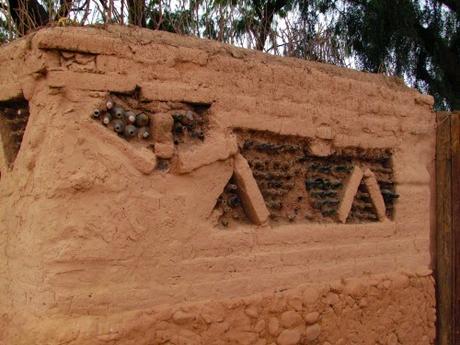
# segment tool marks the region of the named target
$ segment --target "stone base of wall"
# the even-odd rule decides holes
[[[88,316],[75,318],[54,316],[38,318],[17,315],[8,323],[4,317],[4,339],[0,344],[80,344],[124,344],[149,345],[172,344],[176,345],[195,344],[287,345],[304,344],[335,345],[367,344],[396,345],[423,345],[434,344],[436,312],[435,308],[434,283],[431,271],[416,274],[396,273],[342,281],[320,285],[308,285],[289,290],[268,292],[247,297],[170,306],[163,306],[152,309],[107,316]]]

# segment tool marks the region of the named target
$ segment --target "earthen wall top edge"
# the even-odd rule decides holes
[[[107,26],[81,27],[60,27],[44,28],[25,37],[0,47],[0,66],[9,59],[10,55],[24,55],[27,50],[45,49],[43,50],[65,50],[105,55],[112,55],[119,45],[125,45],[128,49],[131,44],[137,45],[156,44],[202,50],[211,55],[220,55],[243,60],[247,63],[257,63],[281,66],[285,68],[298,68],[331,75],[338,78],[349,79],[353,81],[367,82],[378,85],[384,88],[412,94],[427,98],[426,102],[432,104],[432,97],[419,94],[417,90],[407,87],[401,80],[381,74],[367,73],[332,65],[289,57],[280,57],[257,51],[237,47],[210,40],[184,36],[167,32],[150,30],[141,28],[115,25],[105,25]],[[59,39],[65,37],[70,39]]]

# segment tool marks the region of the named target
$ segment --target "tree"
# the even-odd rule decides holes
[[[9,0],[8,9],[9,13],[15,24],[16,30],[22,35],[35,28],[46,25],[49,21],[49,17],[47,12],[43,6],[36,0]]]
[[[255,49],[260,50],[264,50],[265,45],[267,38],[270,34],[273,21],[275,15],[285,15],[290,10],[294,4],[293,0],[255,0],[251,1],[243,7],[244,11],[244,15],[242,19],[247,28],[253,35],[255,39]]]
[[[350,49],[349,53],[355,56],[360,69],[373,72],[382,72],[402,77],[409,83],[423,91],[431,94],[435,97],[437,109],[460,109],[460,20],[459,16],[460,0],[427,0],[422,2],[417,0],[396,0],[390,1],[368,0],[345,0],[343,4],[341,19],[337,22],[336,32],[346,42]],[[339,10],[337,1],[329,5]]]
[[[146,18],[145,14],[146,12],[146,8],[145,1],[143,0],[127,0],[128,8],[128,14],[129,24],[136,25],[142,27],[146,27]]]
[[[460,0],[147,0],[14,0],[0,0],[0,42],[22,35],[35,28],[46,25],[71,14],[82,24],[107,23],[131,24],[157,30],[162,30],[212,39],[248,48],[284,55],[353,67],[363,70],[402,77],[408,84],[434,96],[437,109],[460,109]]]

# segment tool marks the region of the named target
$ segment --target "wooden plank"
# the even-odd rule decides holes
[[[387,219],[386,214],[386,208],[382,193],[381,192],[380,187],[374,173],[368,168],[364,172],[364,181],[373,204],[377,214],[380,221],[384,221]]]
[[[453,261],[453,315],[453,344],[460,345],[460,113],[453,113],[451,116],[451,145],[452,167],[451,179],[452,187],[452,213],[453,253],[454,256]]]
[[[437,113],[437,120],[436,159],[436,228],[436,274],[437,290],[436,290],[438,318],[437,329],[437,339],[438,345],[453,345],[452,341],[453,301],[452,291],[453,276],[452,271],[453,265],[452,226],[451,179],[452,175],[451,152],[451,136],[450,115],[446,113]]]
[[[351,210],[353,201],[363,177],[363,172],[361,168],[355,165],[351,174],[345,187],[342,199],[340,203],[339,208],[337,212],[339,221],[345,223],[348,217]]]
[[[263,197],[247,161],[241,154],[236,154],[234,160],[234,177],[239,190],[239,195],[241,199],[245,213],[254,224],[260,225],[267,222],[270,214],[267,208]]]

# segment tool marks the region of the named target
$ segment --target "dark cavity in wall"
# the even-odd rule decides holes
[[[219,197],[215,207],[219,210],[220,214],[218,223],[220,227],[225,228],[231,227],[233,225],[238,223],[241,224],[251,224],[243,208],[239,192],[239,189],[233,177],[229,181],[225,187],[223,193]]]
[[[337,150],[335,155],[349,159],[353,164],[358,165],[363,168],[368,168],[374,173],[380,188],[381,193],[385,203],[386,215],[391,221],[394,217],[394,209],[395,201],[399,196],[396,192],[393,169],[392,156],[391,150],[387,149],[366,149],[349,147]],[[353,202],[351,211],[349,216],[347,222],[351,223],[372,222],[378,221],[378,217],[373,205],[366,187],[363,180],[362,180]]]
[[[276,135],[272,133],[251,131],[238,133],[240,151],[248,161],[270,214],[271,222],[296,222],[311,218],[313,210],[304,183],[304,173],[300,160],[308,153],[309,141],[305,138]]]
[[[271,222],[281,224],[289,222],[324,223],[337,222],[337,212],[343,196],[344,188],[355,165],[364,169],[369,168],[376,176],[385,204],[388,219],[393,219],[395,201],[398,197],[395,191],[395,184],[393,178],[392,154],[390,149],[364,149],[355,147],[341,148],[336,149],[334,154],[326,157],[320,157],[311,153],[309,139],[298,137],[277,135],[273,133],[257,131],[246,131],[238,130],[239,146],[241,154],[247,159],[270,214]],[[347,223],[362,223],[379,221],[373,204],[363,180],[353,202]],[[225,213],[223,220],[234,211]],[[225,199],[225,193],[221,196]]]
[[[180,103],[183,105],[172,111],[172,115],[174,120],[173,132],[175,145],[186,144],[191,144],[198,141],[204,141],[207,132],[209,128],[209,112],[210,104],[198,103]]]
[[[177,147],[182,145],[186,146],[200,143],[205,140],[209,127],[209,110],[212,104],[204,103],[158,101],[143,98],[139,89],[135,89],[131,94],[112,93],[92,112],[91,117],[109,130],[114,132],[120,137],[130,142],[130,144],[139,147],[144,147],[155,152],[159,160],[157,169],[165,172],[170,171],[170,162],[176,154]]]
[[[3,148],[5,154],[6,162],[9,166],[12,166],[20,149],[23,137],[29,118],[29,106],[27,101],[23,99],[18,99],[5,102],[0,102],[0,137]]]

